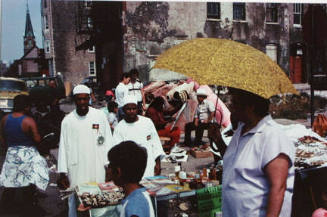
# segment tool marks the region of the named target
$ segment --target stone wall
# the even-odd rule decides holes
[[[295,41],[301,38],[301,29],[293,29],[292,16],[293,8],[292,4],[279,4],[278,9],[278,23],[265,23],[266,8],[264,3],[246,3],[246,21],[233,21],[233,4],[226,2],[220,3],[221,11],[221,20],[207,19],[206,2],[127,2],[125,17],[126,32],[123,37],[125,58],[124,61],[124,72],[136,66],[142,70],[143,77],[146,78],[146,72],[149,70],[154,58],[165,50],[185,40],[200,37],[205,37],[226,38],[246,43],[266,53],[266,45],[273,44],[277,46],[277,61],[287,74],[289,71],[290,41]]]

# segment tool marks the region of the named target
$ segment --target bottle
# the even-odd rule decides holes
[[[207,178],[208,173],[207,172],[207,168],[203,168],[202,175],[203,178]]]

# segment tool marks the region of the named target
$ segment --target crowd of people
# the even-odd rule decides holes
[[[73,97],[76,108],[63,118],[61,125],[58,159],[58,186],[62,189],[71,190],[80,183],[95,182],[101,183],[107,181],[106,177],[124,189],[126,197],[123,202],[123,216],[154,216],[154,212],[149,195],[139,183],[142,178],[161,174],[161,160],[165,153],[164,149],[169,148],[179,143],[181,131],[178,127],[166,126],[175,119],[171,116],[181,109],[181,105],[176,106],[169,110],[165,108],[166,99],[160,96],[156,97],[146,110],[143,84],[138,80],[138,71],[134,69],[129,73],[124,73],[115,91],[108,100],[107,108],[101,110],[93,108],[89,104],[91,91],[86,85],[77,85],[73,90]],[[209,129],[209,137],[215,144],[223,158],[222,209],[223,217],[264,216],[290,216],[294,178],[294,147],[282,130],[274,121],[269,114],[269,101],[255,94],[233,88],[229,89],[231,96],[231,111],[233,119],[233,127],[229,127],[233,133],[232,141],[228,142],[222,138],[221,127],[214,123],[215,107],[210,101],[206,100],[208,94],[199,87],[196,92],[198,104],[193,121],[185,125],[185,145],[192,147],[202,144],[203,129]],[[1,122],[1,144],[5,145],[7,152],[6,159],[0,175],[0,185],[6,187],[7,193],[3,195],[3,201],[8,202],[12,194],[12,190],[23,189],[25,197],[31,197],[34,188],[45,190],[49,181],[48,170],[45,160],[40,155],[37,150],[41,139],[34,119],[28,116],[30,108],[28,96],[18,95],[14,101],[14,112],[4,117]],[[76,207],[76,195],[71,195],[68,200],[69,212],[68,217],[77,216]],[[160,136],[170,137],[169,143],[163,146],[160,140]],[[193,144],[191,140],[191,130],[196,130],[196,137]],[[24,204],[29,213],[32,205]],[[25,199],[32,203],[33,199]]]

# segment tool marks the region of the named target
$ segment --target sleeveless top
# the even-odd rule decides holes
[[[22,122],[26,116],[25,115],[16,118],[11,115],[13,114],[9,114],[5,124],[4,131],[6,136],[6,140],[8,147],[21,146],[33,146],[34,142],[32,138],[24,133],[22,129]]]

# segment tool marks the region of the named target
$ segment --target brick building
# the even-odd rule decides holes
[[[86,76],[96,76],[95,51],[92,47],[84,49],[77,49],[87,38],[84,32],[80,31],[79,22],[79,9],[81,2],[76,1],[54,0],[41,0],[41,8],[42,26],[43,42],[45,53],[45,57],[48,63],[50,75],[55,75],[59,72],[64,76],[64,80],[71,83],[73,85],[78,85]],[[88,4],[86,1],[84,7],[88,9]],[[93,24],[89,23],[85,23],[90,27]]]

